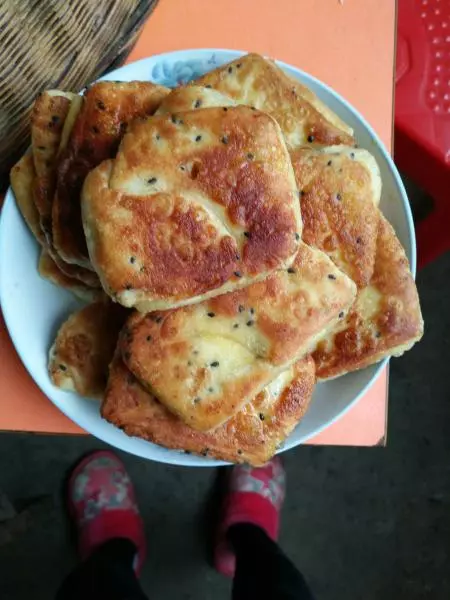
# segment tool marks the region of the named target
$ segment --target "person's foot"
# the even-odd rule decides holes
[[[124,466],[117,456],[108,451],[99,451],[88,454],[74,469],[69,480],[67,497],[69,512],[77,527],[79,548],[82,559],[87,558],[93,550],[107,541],[116,538],[123,538],[131,540],[138,550],[134,564],[135,572],[139,573],[145,557],[145,540],[143,524],[137,506],[133,486]]]
[[[256,468],[245,465],[239,465],[232,468],[229,476],[228,487],[224,500],[224,504],[214,554],[214,560],[216,569],[225,576],[232,577],[235,571],[235,556],[227,540],[227,532],[231,526],[240,523],[250,523],[263,529],[271,539],[276,540],[278,536],[279,524],[279,515],[285,494],[285,472],[280,458],[276,457],[262,467]]]

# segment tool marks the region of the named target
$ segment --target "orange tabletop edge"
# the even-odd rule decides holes
[[[161,0],[145,25],[141,35],[129,58],[129,62],[152,55],[173,50],[195,48],[225,48],[259,52],[290,63],[310,73],[328,84],[350,101],[372,125],[387,147],[391,149],[392,139],[396,17],[396,3],[392,0],[283,0],[213,0]],[[68,419],[42,394],[26,371],[15,351],[4,325],[0,320],[0,430],[75,434],[84,432]],[[384,445],[386,438],[388,383],[388,372],[386,368],[366,395],[339,420],[313,439],[310,443],[365,446]]]

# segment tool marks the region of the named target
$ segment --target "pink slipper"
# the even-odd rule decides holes
[[[134,565],[135,571],[138,575],[144,561],[146,547],[143,523],[136,504],[133,486],[124,466],[117,456],[108,451],[97,451],[86,456],[75,468],[70,477],[68,488],[68,505],[70,513],[77,527],[80,554],[83,559],[87,558],[96,547],[113,538],[128,538],[134,543],[138,550]]]
[[[235,570],[235,555],[225,537],[230,526],[239,523],[250,523],[258,526],[264,530],[272,540],[277,540],[279,528],[279,515],[285,494],[285,472],[280,458],[276,457],[262,467],[257,469],[247,465],[239,465],[232,468],[227,492],[224,501],[224,507],[214,554],[215,568],[225,576],[233,577]]]

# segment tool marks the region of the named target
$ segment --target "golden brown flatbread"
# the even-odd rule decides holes
[[[49,280],[53,284],[66,289],[82,300],[89,303],[101,300],[106,301],[107,297],[103,290],[96,288],[90,287],[84,284],[79,280],[68,276],[63,273],[54,260],[45,248],[43,248],[40,255],[38,267],[39,274],[45,279]]]
[[[216,69],[195,80],[189,85],[202,86],[209,86],[234,100],[238,104],[253,106],[272,115],[278,122],[285,137],[288,148],[292,150],[306,144],[323,145],[328,146],[338,144],[354,145],[353,130],[347,125],[323,103],[318,98],[312,91],[284,73],[274,62],[256,54],[249,54]]]
[[[151,394],[145,390],[125,366],[119,356],[115,356],[111,366],[107,388],[101,411],[104,418],[125,431],[128,435],[146,439],[167,448],[178,449],[197,454],[236,463],[246,462],[258,467],[267,462],[305,414],[309,404],[315,383],[314,364],[310,356],[297,362],[282,373],[261,392],[244,408],[226,423],[210,433],[199,432],[192,429],[171,413]]]
[[[22,215],[31,232],[37,241],[42,245],[46,243],[44,234],[40,226],[40,215],[33,201],[33,185],[35,177],[35,171],[32,153],[28,153],[23,156],[14,166],[11,170],[10,177],[11,185],[17,204]]]
[[[56,190],[52,209],[54,245],[59,254],[66,262],[76,264],[88,269],[92,269],[88,256],[81,220],[80,201],[81,188],[88,172],[104,160],[113,157],[129,122],[136,118],[152,114],[167,93],[167,89],[149,82],[104,82],[93,84],[84,94],[84,102],[76,118],[66,147],[62,150],[58,163]]]
[[[399,356],[412,347],[423,336],[423,322],[417,290],[404,250],[397,238],[393,228],[380,212],[378,223],[378,230],[374,268],[370,284],[363,289],[358,290],[357,298],[351,311],[318,345],[313,355],[319,379],[329,379],[372,364],[387,356]]]
[[[244,286],[292,263],[298,248],[301,232],[301,222],[296,183],[289,156],[278,126],[269,115],[242,106],[226,110],[213,108],[172,115],[164,115],[133,123],[123,141],[115,160],[105,162],[87,176],[82,201],[84,226],[91,259],[106,291],[119,302],[142,311],[170,308],[194,302]]]
[[[33,196],[35,204],[40,216],[40,224],[49,244],[52,244],[52,208],[56,179],[56,159],[59,149],[64,124],[69,111],[72,99],[75,95],[62,92],[58,90],[48,90],[39,94],[33,106],[31,114],[31,145],[36,175],[33,186]]]
[[[317,339],[344,317],[354,300],[356,287],[346,275],[340,272],[323,253],[302,244],[294,264],[289,268],[271,275],[264,281],[195,305],[165,312],[132,315],[121,333],[119,344],[125,363],[144,385],[156,395],[160,401],[192,428],[202,431],[213,430],[245,406],[266,385],[290,365],[304,356],[316,345]]]
[[[336,146],[321,150],[306,148],[292,152],[291,157],[300,193],[300,201],[302,217],[304,223],[303,238],[304,242],[320,249],[326,253],[340,269],[353,279],[359,288],[365,287],[370,281],[373,273],[376,249],[379,213],[378,207],[381,194],[381,179],[376,160],[365,150]]]
[[[78,296],[83,295],[87,297],[98,297],[101,288],[99,280],[96,274],[74,265],[68,265],[59,257],[49,243],[41,227],[41,217],[33,200],[33,188],[36,176],[32,153],[28,153],[23,156],[13,168],[10,175],[12,188],[19,208],[30,230],[38,242],[43,248],[44,257],[40,270],[42,276],[49,279],[54,283],[71,290]],[[91,291],[83,289],[87,287],[95,288]],[[61,273],[55,272],[57,267]]]
[[[98,302],[87,306],[73,314],[62,325],[59,330],[55,341],[50,351],[48,368],[50,377],[55,386],[68,391],[75,391],[83,396],[94,398],[102,398],[104,393],[108,376],[108,367],[112,359],[116,345],[119,332],[126,317],[127,311],[121,307],[112,303]]]

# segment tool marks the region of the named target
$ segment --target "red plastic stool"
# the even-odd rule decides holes
[[[450,0],[398,0],[398,28],[396,80],[395,131],[394,156],[397,166],[433,197],[434,211],[423,221],[418,223],[416,229],[418,248],[418,266],[422,267],[450,248]]]

